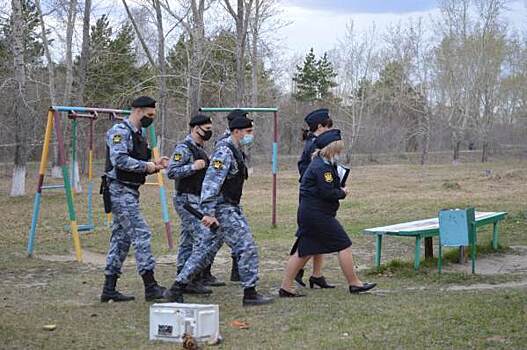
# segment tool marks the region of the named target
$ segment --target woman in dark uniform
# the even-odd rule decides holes
[[[303,140],[304,138],[304,148],[300,159],[298,162],[298,169],[300,177],[298,182],[301,182],[302,177],[311,162],[313,154],[316,148],[315,142],[317,137],[324,132],[332,128],[333,124],[332,120],[329,115],[329,109],[323,108],[311,112],[304,119],[309,128],[310,129],[304,131]],[[326,280],[322,274],[323,258],[322,254],[313,255],[313,270],[312,275],[309,279],[310,287],[317,286],[321,288],[334,288],[335,286],[328,284]],[[305,283],[303,281],[304,270],[303,266],[298,272],[294,280],[300,285],[305,287]]]
[[[340,180],[336,168],[335,161],[344,148],[339,129],[331,129],[321,134],[315,141],[317,150],[301,181],[300,192],[300,203],[297,216],[298,228],[296,241],[292,249],[279,293],[280,297],[294,297],[303,295],[295,292],[293,288],[293,279],[309,258],[314,255],[338,252],[339,263],[348,283],[350,293],[358,293],[368,291],[377,285],[373,283],[363,283],[355,272],[351,247],[351,241],[346,232],[336,218],[336,214],[339,207],[339,201],[345,198],[349,189],[340,187]]]

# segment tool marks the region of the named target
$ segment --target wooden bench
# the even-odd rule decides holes
[[[381,262],[382,236],[413,237],[416,239],[415,246],[414,270],[418,270],[420,262],[421,241],[425,238],[425,257],[429,258],[433,256],[432,237],[439,235],[439,221],[437,217],[429,219],[415,221],[380,227],[364,229],[362,234],[376,236],[376,247],[375,264],[378,271],[380,268]],[[486,225],[493,224],[492,246],[495,251],[498,247],[498,230],[499,222],[505,218],[507,214],[506,212],[475,212],[476,222],[476,228]]]

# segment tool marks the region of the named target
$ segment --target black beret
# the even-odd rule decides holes
[[[143,96],[136,98],[132,103],[132,107],[135,108],[143,108],[148,107],[155,108],[156,100],[148,96]]]
[[[190,123],[189,121],[189,126],[192,127],[199,125],[210,124],[212,123],[210,117],[206,115],[200,114],[198,114],[191,118]]]
[[[241,117],[247,117],[248,114],[249,113],[240,109],[234,109],[236,110],[232,110],[228,115],[227,118],[229,122],[236,118]]]
[[[229,121],[229,128],[231,131],[235,129],[244,129],[253,127],[253,121],[245,116],[241,116],[243,117],[237,117]]]
[[[319,124],[323,122],[324,120],[329,119],[329,110],[326,108],[321,108],[323,109],[318,109],[310,113],[305,117],[305,121],[310,127],[314,127]]]
[[[331,143],[335,141],[341,140],[341,131],[338,129],[331,129],[324,132],[317,137],[315,141],[315,144],[318,149],[321,149],[325,147]]]

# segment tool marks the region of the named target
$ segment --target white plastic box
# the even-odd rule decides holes
[[[150,322],[149,339],[174,342],[183,342],[183,337],[186,333],[191,336],[198,342],[216,343],[220,340],[219,325],[219,305],[213,305],[193,304],[175,303],[158,303],[150,306]]]

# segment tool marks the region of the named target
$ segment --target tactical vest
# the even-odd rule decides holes
[[[237,163],[238,170],[237,174],[230,178],[225,179],[221,189],[221,192],[225,201],[232,204],[238,205],[241,199],[243,187],[245,181],[248,177],[248,171],[245,165],[243,153],[232,144],[230,143],[224,143],[232,152],[234,156]]]
[[[145,137],[138,133],[133,130],[127,123],[122,123],[130,130],[132,137],[133,146],[132,150],[129,154],[130,157],[136,159],[136,160],[147,161],[151,158],[151,149],[148,148],[148,143]],[[140,185],[144,184],[146,180],[146,173],[140,173],[128,171],[117,168],[115,170],[117,180],[129,183]],[[106,150],[106,161],[105,172],[110,172],[114,167],[110,160],[110,155],[109,148],[107,145]]]
[[[197,171],[193,174],[189,176],[180,179],[176,184],[176,189],[179,194],[184,193],[188,193],[196,195],[201,195],[202,184],[210,161],[207,154],[203,148],[198,147],[188,140],[183,143],[186,144],[192,154],[194,160],[203,160],[206,162],[206,166],[204,168]]]

